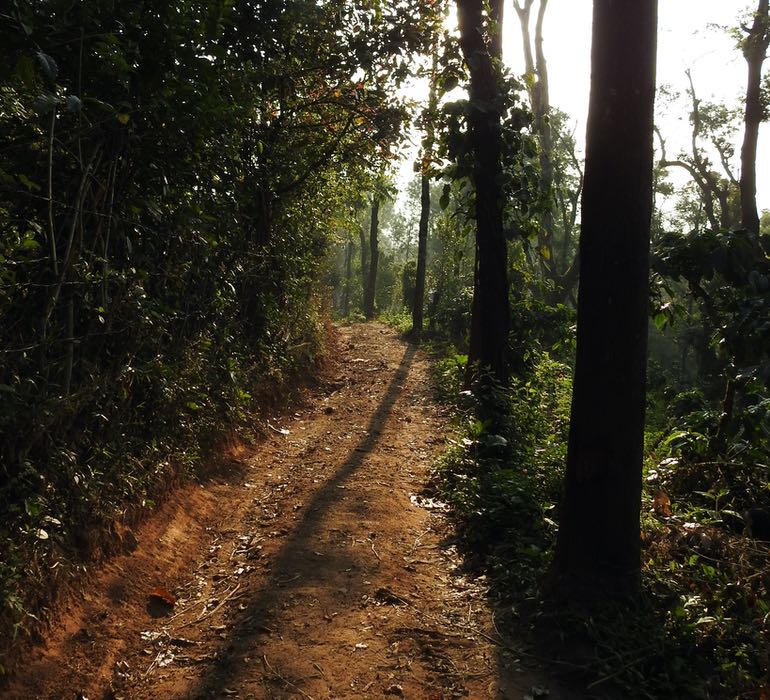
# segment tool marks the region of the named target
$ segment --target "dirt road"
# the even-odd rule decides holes
[[[135,533],[137,548],[94,573],[51,631],[45,647],[37,650],[7,696],[15,698],[359,698],[524,698],[539,678],[523,668],[514,651],[501,644],[481,584],[462,576],[450,530],[438,505],[420,497],[430,466],[444,444],[448,419],[431,398],[426,357],[383,326],[368,324],[340,329],[331,374],[302,397],[290,414],[271,418],[265,442],[234,455],[235,466],[225,478],[181,490]],[[176,598],[173,607],[162,602],[167,593]]]

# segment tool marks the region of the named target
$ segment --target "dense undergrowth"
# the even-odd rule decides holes
[[[607,602],[587,610],[555,607],[549,595],[548,574],[558,527],[560,491],[566,452],[571,386],[571,368],[544,354],[532,364],[526,380],[514,380],[511,392],[485,391],[482,407],[470,392],[461,391],[466,357],[455,355],[437,362],[436,385],[440,396],[456,408],[456,432],[436,469],[436,488],[451,507],[465,545],[467,563],[475,571],[484,573],[506,619],[520,628],[523,621],[531,631],[533,653],[586,697],[691,698],[757,698],[768,688],[770,613],[770,551],[766,542],[744,534],[744,511],[761,499],[768,480],[755,445],[750,459],[705,463],[686,448],[698,435],[687,436],[687,424],[676,416],[649,431],[643,502],[643,594],[631,607]],[[485,422],[479,418],[491,409],[491,414],[507,413],[508,419]]]
[[[54,589],[101,553],[120,544],[121,525],[140,517],[179,479],[197,476],[206,454],[299,372],[306,372],[319,357],[326,291],[319,282],[328,244],[346,228],[362,190],[385,165],[407,113],[394,91],[423,40],[424,20],[434,10],[379,4],[376,14],[346,2],[236,2],[122,3],[13,0],[0,15],[0,436],[0,656],[43,621]]]

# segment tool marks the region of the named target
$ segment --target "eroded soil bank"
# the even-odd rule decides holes
[[[523,665],[510,641],[502,644],[481,584],[464,576],[441,507],[419,496],[447,432],[447,417],[432,399],[424,353],[400,341],[392,330],[373,323],[340,328],[331,371],[319,385],[306,391],[289,414],[271,418],[263,443],[233,456],[233,470],[215,481],[182,489],[136,532],[137,548],[95,572],[50,631],[45,645],[35,650],[6,696],[12,698],[382,698],[522,698],[545,681]],[[162,602],[168,593],[176,599],[172,607]]]

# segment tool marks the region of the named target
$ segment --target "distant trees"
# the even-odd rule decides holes
[[[640,566],[639,524],[645,401],[645,373],[648,312],[648,257],[652,194],[652,142],[657,10],[657,0],[595,0],[593,17],[592,78],[587,131],[585,182],[583,194],[576,366],[564,494],[554,567],[557,588],[570,597],[631,593],[638,590]]]
[[[660,237],[654,252],[655,268],[662,293],[659,306],[667,311],[657,316],[659,324],[678,323],[683,357],[690,346],[696,348],[698,385],[712,403],[720,405],[715,420],[698,428],[709,435],[706,450],[711,460],[725,459],[732,446],[756,430],[751,424],[760,413],[768,382],[760,368],[765,364],[763,326],[755,320],[766,316],[768,300],[764,282],[766,263],[756,201],[756,151],[759,126],[766,116],[767,98],[762,83],[762,67],[770,41],[770,25],[767,1],[761,0],[749,19],[732,32],[748,64],[745,107],[741,110],[697,99],[692,75],[688,70],[692,151],[668,160],[661,136],[661,165],[685,168],[696,187],[680,192],[678,219],[673,222],[674,231]],[[737,172],[735,140],[742,125],[743,131],[739,176]],[[715,155],[719,165],[715,167],[710,158]]]

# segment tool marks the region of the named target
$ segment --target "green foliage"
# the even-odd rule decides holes
[[[509,598],[531,593],[544,569],[555,537],[555,524],[551,517],[561,490],[571,390],[571,370],[544,353],[527,378],[515,381],[511,389],[506,391],[481,377],[484,388],[475,387],[473,392],[459,391],[467,357],[459,355],[447,358],[437,364],[436,380],[440,396],[452,398],[458,410],[458,431],[437,467],[437,482],[440,493],[450,504],[459,522],[470,557],[475,564],[486,563],[492,574],[491,580],[499,595]]]
[[[379,318],[379,320],[389,326],[397,330],[399,333],[404,334],[411,330],[412,325],[411,312],[404,310],[399,313],[382,314]]]
[[[770,384],[768,349],[770,345],[770,259],[767,239],[739,231],[694,233],[687,235],[668,234],[657,247],[655,262],[661,301],[667,297],[673,298],[673,285],[683,280],[700,312],[700,319],[709,330],[716,353],[714,366],[727,380],[726,390],[721,377],[700,376],[706,393],[694,390],[667,398],[671,406],[669,425],[658,449],[659,457],[679,459],[671,488],[679,495],[691,490],[708,491],[714,488],[727,488],[733,508],[739,511],[760,503],[767,503],[768,470],[764,467],[770,460]],[[658,313],[666,322],[678,322],[686,308],[663,302]]]
[[[360,181],[370,181],[390,154],[407,112],[394,93],[426,35],[434,10],[419,3],[377,3],[377,7],[338,2],[235,2],[121,3],[15,0],[0,16],[0,158],[0,543],[0,654],[15,627],[28,621],[46,587],[64,567],[56,562],[94,556],[104,524],[153,504],[178,474],[193,474],[226,425],[243,421],[269,387],[279,387],[300,369],[310,366],[321,348],[321,302],[317,283],[328,244],[341,228]]]

